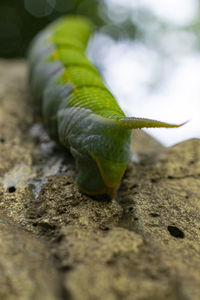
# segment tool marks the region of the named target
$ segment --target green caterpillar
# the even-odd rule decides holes
[[[49,26],[36,36],[30,48],[29,55],[29,78],[31,90],[35,100],[38,112],[40,112],[46,128],[50,137],[63,145],[70,150],[75,159],[78,172],[78,176],[77,183],[80,191],[89,195],[107,194],[112,199],[126,169],[129,157],[131,129],[135,128],[152,127],[178,127],[182,125],[175,125],[152,120],[132,117],[128,118],[120,108],[113,96],[104,84],[99,73],[92,63],[90,63],[85,54],[85,50],[90,36],[93,30],[93,26],[89,20],[83,17],[73,16],[68,16],[60,19]]]

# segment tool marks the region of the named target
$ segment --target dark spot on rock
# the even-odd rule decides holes
[[[184,235],[183,231],[178,228],[175,226],[168,226],[167,228],[169,232],[173,237],[178,238],[184,238],[185,235]]]
[[[125,197],[120,199],[120,204],[123,205],[133,205],[134,203],[134,199],[133,201],[132,197]]]
[[[8,187],[8,192],[10,193],[14,193],[16,191],[16,187],[15,186],[12,186]]]
[[[133,207],[129,207],[128,209],[130,212],[133,211]]]
[[[106,194],[101,194],[103,195],[96,195],[90,196],[93,200],[97,201],[106,202],[104,203],[109,202],[111,201],[110,197]]]
[[[38,225],[47,230],[53,230],[57,227],[55,226],[57,225],[46,222],[41,221],[37,223],[39,224]]]
[[[107,260],[106,264],[107,262],[107,265],[112,266],[115,264],[115,260],[112,258],[108,260]]]
[[[163,209],[165,207],[162,205],[158,205],[158,208]],[[167,199],[168,199],[168,198],[167,197]]]
[[[64,186],[68,185],[72,183],[72,180],[67,180],[64,184]]]
[[[130,188],[132,189],[133,188],[138,188],[138,184],[133,184]]]
[[[100,224],[99,226],[99,230],[100,229],[104,231],[109,231],[110,230],[110,226],[109,228],[108,226],[104,224]]]
[[[138,217],[134,217],[134,220],[137,221],[138,219]]]
[[[152,217],[158,217],[161,216],[157,213],[150,213],[149,215]]]
[[[170,179],[173,179],[173,176],[170,175],[166,178]]]
[[[60,243],[65,237],[65,235],[63,234],[59,234],[54,240],[55,242]]]
[[[71,265],[64,265],[66,266],[61,266],[60,269],[62,272],[68,272],[74,269],[73,268]]]
[[[158,180],[158,178],[151,178],[151,182],[154,183],[156,183]]]
[[[61,215],[67,212],[66,211],[65,209],[60,209],[62,210],[58,210],[58,213]]]
[[[31,224],[35,227],[37,227],[39,225],[36,223]]]
[[[4,138],[0,138],[0,142],[3,143],[5,142],[5,139]]]
[[[195,163],[195,162],[196,161],[192,160],[190,161],[189,162],[190,166],[191,165]]]

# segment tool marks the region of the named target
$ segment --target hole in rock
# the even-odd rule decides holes
[[[178,238],[184,238],[184,234],[182,230],[181,230],[175,226],[168,226],[167,228],[170,234],[175,237]]]
[[[157,213],[150,213],[149,215],[152,217],[158,217],[161,216]]]
[[[16,191],[16,187],[15,186],[12,186],[8,187],[8,192],[10,193],[14,193]]]

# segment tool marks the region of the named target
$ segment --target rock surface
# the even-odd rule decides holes
[[[48,138],[40,123],[34,119],[33,107],[27,86],[26,65],[24,61],[0,61],[0,68],[0,224],[0,239],[1,243],[0,256],[0,299],[30,299],[113,300],[117,299],[160,300],[196,300],[200,299],[200,140],[196,139],[184,142],[167,149],[142,132],[135,132],[133,138],[133,150],[137,151],[129,165],[115,200],[111,201],[104,199],[98,201],[79,193],[76,187],[76,173],[74,161],[70,154],[62,151],[52,142]]]

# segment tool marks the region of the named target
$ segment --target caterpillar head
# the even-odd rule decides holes
[[[98,157],[91,153],[91,159],[87,159],[83,161],[77,159],[78,178],[77,180],[78,186],[81,192],[90,195],[95,195],[93,196],[105,194],[111,199],[114,198],[117,188],[123,176],[126,169],[127,163],[123,162],[117,162],[113,160],[108,160],[101,157]]]
[[[86,194],[91,195],[107,194],[110,199],[114,198],[117,189],[126,169],[129,156],[130,140],[131,128],[154,127],[178,127],[182,125],[175,125],[152,120],[147,119],[129,118],[123,118],[116,122],[115,121],[115,126],[110,126],[110,128],[104,128],[103,132],[104,136],[101,137],[103,143],[99,143],[94,137],[94,145],[87,155],[82,155],[82,156],[73,150],[72,152],[76,158],[78,174],[78,180],[77,180],[80,191]]]
[[[130,141],[130,130],[119,127],[116,123],[114,124],[110,123],[108,127],[105,121],[104,127],[100,125],[98,129],[93,127],[93,134],[84,139],[85,143],[85,148],[76,148],[71,147],[70,149],[76,161],[76,163],[78,174],[77,182],[79,190],[83,193],[93,196],[105,194],[110,198],[114,198],[117,189],[126,169],[129,157]]]

